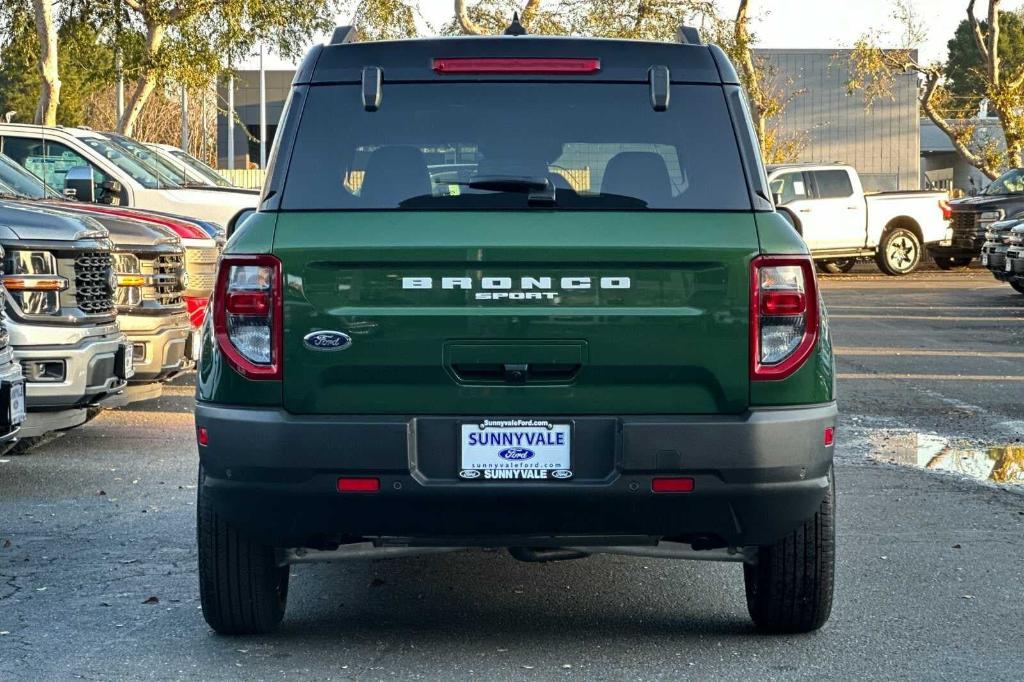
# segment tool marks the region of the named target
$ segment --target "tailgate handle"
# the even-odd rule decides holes
[[[534,364],[522,363],[511,364],[483,363],[452,363],[451,368],[460,381],[468,383],[487,383],[517,385],[524,385],[536,383],[565,383],[573,380],[581,367],[580,363],[538,363]]]

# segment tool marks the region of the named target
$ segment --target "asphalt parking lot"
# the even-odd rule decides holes
[[[274,636],[226,638],[213,635],[199,613],[194,532],[196,461],[187,382],[170,388],[164,398],[133,409],[111,412],[24,457],[0,459],[0,679],[400,679],[529,679],[950,678],[1019,679],[1024,662],[1020,639],[1024,569],[1024,486],[971,479],[966,474],[1014,481],[1024,467],[1024,298],[979,270],[952,273],[924,272],[897,281],[864,267],[852,274],[822,278],[838,355],[841,419],[837,450],[839,541],[837,596],[831,622],[817,634],[792,637],[760,637],[747,620],[740,566],[605,556],[547,565],[520,564],[501,552],[475,552],[376,562],[296,566],[286,621]]]

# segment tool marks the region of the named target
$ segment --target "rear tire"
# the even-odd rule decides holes
[[[883,237],[876,258],[877,265],[882,272],[891,276],[901,276],[914,272],[921,260],[921,248],[920,239],[910,230],[899,226],[888,231]]]
[[[290,570],[288,566],[278,566],[274,548],[253,542],[241,534],[216,513],[205,496],[203,482],[204,474],[200,468],[197,507],[197,529],[199,582],[202,611],[206,622],[218,633],[227,635],[264,634],[273,631],[283,618],[286,606]]]
[[[948,271],[949,270],[967,267],[972,261],[974,257],[952,257],[946,256],[942,257],[936,256],[933,259],[935,263],[940,269]]]
[[[834,478],[817,514],[799,528],[772,545],[759,547],[757,565],[744,565],[744,574],[748,611],[758,629],[767,633],[806,633],[820,628],[829,619],[833,598],[835,550],[834,505]]]

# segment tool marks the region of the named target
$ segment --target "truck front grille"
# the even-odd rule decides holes
[[[113,268],[112,258],[109,253],[99,252],[86,252],[75,257],[74,264],[74,274],[77,306],[86,314],[109,314],[115,311],[115,303],[111,283]]]
[[[971,212],[953,212],[951,220],[955,238],[966,238],[973,239],[977,234],[979,226],[978,221],[979,214]]]
[[[208,298],[211,294],[216,283],[216,272],[221,250],[214,246],[201,248],[197,247],[186,247],[186,269],[188,277],[188,283],[186,287],[187,295],[199,298]]]
[[[182,255],[160,255],[153,261],[153,292],[155,300],[162,306],[177,306],[182,304],[183,282],[182,274],[184,270],[184,260]]]
[[[0,285],[0,350],[5,349],[9,344],[9,333],[7,328],[6,299],[5,291],[2,285]]]

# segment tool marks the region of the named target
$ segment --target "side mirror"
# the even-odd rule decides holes
[[[116,180],[111,179],[100,183],[100,187],[103,192],[99,200],[101,203],[110,204],[119,203],[120,195],[122,191],[122,186],[120,182]]]
[[[93,204],[96,200],[95,187],[92,168],[88,166],[76,166],[69,169],[66,174],[65,179],[64,193],[66,197]]]
[[[226,237],[230,239],[230,238],[239,227],[241,227],[248,218],[256,213],[256,208],[244,208],[237,212],[228,222],[226,229]]]
[[[782,206],[776,206],[776,212],[789,222],[796,232],[802,236],[802,227],[796,214],[789,208]]]

